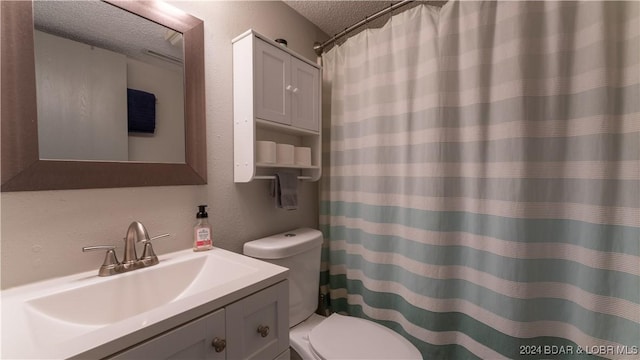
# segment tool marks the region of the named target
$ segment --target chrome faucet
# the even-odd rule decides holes
[[[98,250],[107,250],[104,261],[99,270],[99,276],[108,276],[126,272],[158,264],[159,261],[152,248],[151,241],[163,237],[169,236],[171,234],[164,234],[150,238],[146,229],[142,223],[134,220],[126,231],[124,251],[124,260],[119,263],[115,251],[115,246],[109,245],[102,245],[85,247],[81,248],[83,252]],[[136,250],[136,243],[143,242],[144,246],[142,257],[138,258]]]
[[[136,243],[144,241],[146,242],[150,240],[148,233],[146,229],[143,224],[137,221],[133,221],[130,225],[127,230],[125,239],[124,255],[124,259],[121,264],[126,268],[139,266],[139,259],[137,258],[136,247]]]

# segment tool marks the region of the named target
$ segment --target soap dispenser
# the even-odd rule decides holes
[[[208,221],[208,215],[206,211],[207,205],[199,205],[199,210],[196,216],[197,220],[194,229],[194,238],[193,251],[200,251],[209,250],[213,248],[212,234],[212,229]]]

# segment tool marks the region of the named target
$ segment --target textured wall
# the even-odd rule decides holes
[[[128,154],[129,160],[134,161],[185,162],[184,108],[184,78],[181,70],[173,71],[169,68],[151,65],[128,57],[127,62],[127,87],[133,89],[140,90],[154,94],[156,98],[155,131],[153,135],[134,133],[128,133]]]
[[[299,197],[301,209],[291,212],[274,209],[272,198],[268,195],[269,183],[262,181],[245,184],[233,184],[232,162],[232,54],[231,39],[250,28],[272,38],[286,38],[289,48],[315,61],[315,55],[312,49],[313,41],[324,41],[328,36],[280,1],[245,2],[241,1],[212,1],[208,2],[174,2],[176,6],[205,21],[205,50],[207,114],[208,166],[209,184],[204,186],[183,186],[1,193],[1,263],[2,288],[98,268],[103,258],[102,253],[82,253],[80,247],[89,245],[114,244],[119,245],[118,254],[122,253],[122,238],[129,223],[134,220],[140,220],[146,225],[151,235],[167,232],[175,236],[158,240],[155,247],[157,253],[161,254],[190,247],[192,226],[195,220],[196,206],[202,202],[210,205],[209,215],[214,228],[214,245],[240,253],[244,242],[274,233],[302,226],[317,227],[317,183],[301,183]]]

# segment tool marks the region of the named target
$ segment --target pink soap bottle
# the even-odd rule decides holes
[[[208,221],[208,215],[205,209],[208,205],[199,205],[199,210],[196,216],[197,217],[197,221],[194,227],[194,238],[193,251],[202,251],[209,250],[213,248],[212,234],[212,229]]]

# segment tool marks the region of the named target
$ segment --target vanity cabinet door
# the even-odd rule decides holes
[[[227,317],[227,342],[228,348],[227,357],[234,360],[247,359],[274,359],[289,347],[289,333],[288,314],[289,308],[288,281],[284,281],[234,303],[226,307]]]
[[[145,359],[154,360],[166,359],[167,360],[190,359],[196,360],[205,359],[225,359],[226,355],[226,347],[220,346],[219,340],[225,340],[225,309],[222,309],[193,321],[118,354],[110,359],[122,360],[126,359],[137,360],[141,360]],[[213,346],[213,341],[218,338],[217,349]]]

